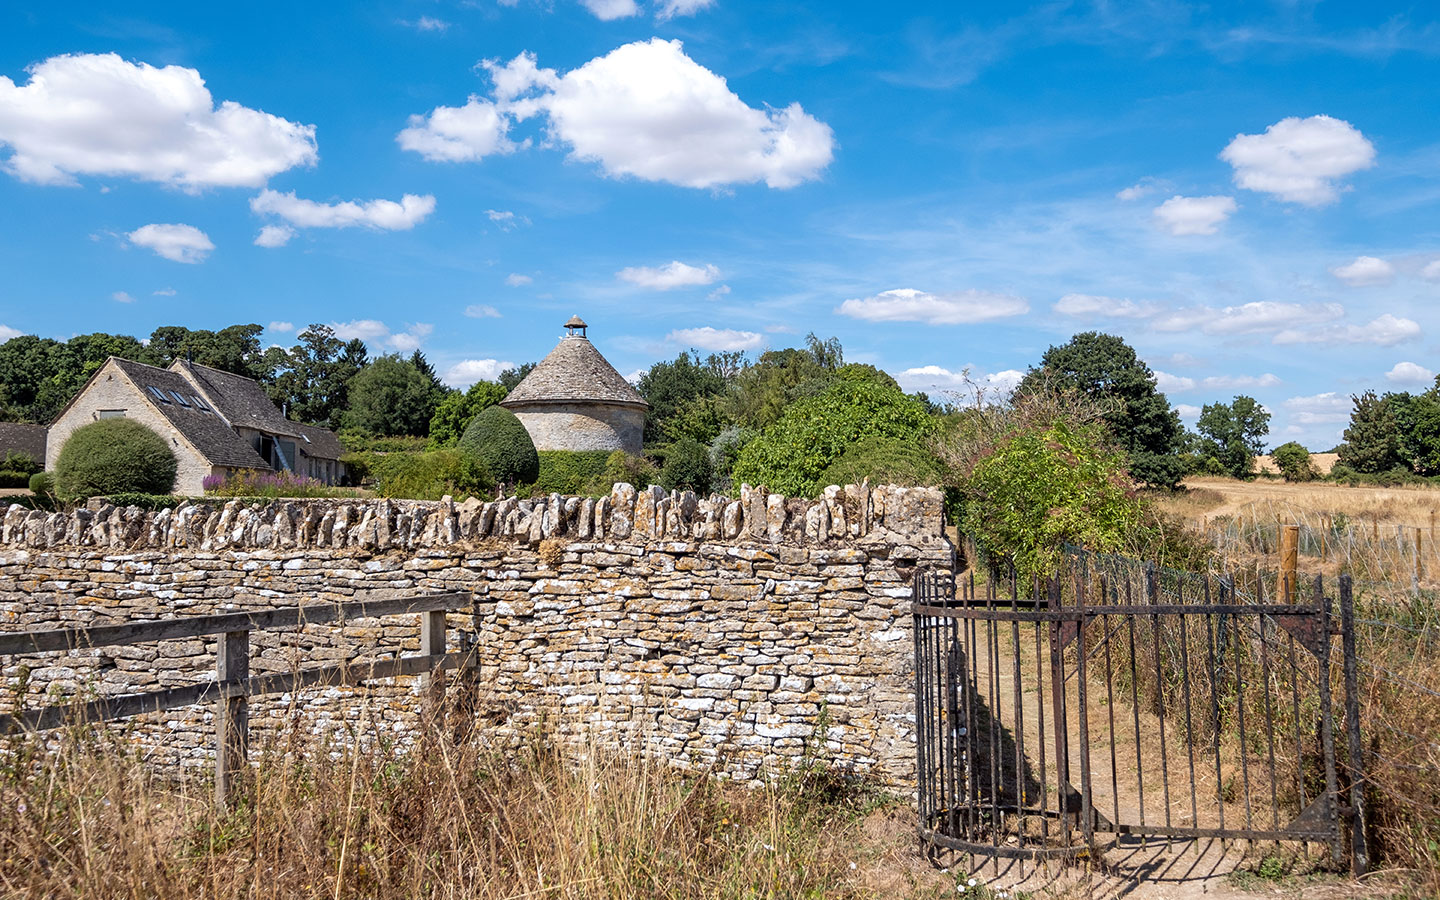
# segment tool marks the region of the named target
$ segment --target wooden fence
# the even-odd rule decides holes
[[[446,652],[446,615],[450,611],[474,605],[470,593],[441,593],[389,599],[317,604],[247,612],[190,617],[183,616],[151,622],[0,634],[0,656],[86,649],[218,635],[215,681],[162,690],[99,698],[91,701],[20,710],[0,717],[0,734],[56,728],[67,724],[112,721],[211,701],[215,702],[215,788],[218,803],[227,804],[247,763],[249,698],[318,686],[359,684],[378,678],[415,675],[427,676],[426,694],[431,703],[439,703],[444,687],[441,671],[473,666],[474,651]],[[365,663],[348,662],[281,673],[253,676],[249,672],[250,632],[420,613],[420,649],[417,655]]]

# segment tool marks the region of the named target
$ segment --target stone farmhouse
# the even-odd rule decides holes
[[[633,454],[641,453],[645,414],[650,406],[586,338],[587,324],[576,315],[564,324],[568,334],[499,404],[512,411],[524,425],[538,450],[597,451],[623,450]]]
[[[99,368],[50,426],[45,465],[51,471],[67,438],[77,428],[102,418],[124,416],[142,422],[169,441],[179,463],[175,491],[187,495],[202,495],[205,476],[222,476],[244,470],[285,471],[334,484],[344,479],[343,448],[333,431],[286,420],[257,381],[224,371],[179,360],[166,369],[112,357]]]

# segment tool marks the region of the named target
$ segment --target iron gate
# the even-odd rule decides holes
[[[936,847],[1003,857],[1046,858],[1073,856],[1124,835],[1171,839],[1206,838],[1316,842],[1329,845],[1336,863],[1343,861],[1348,826],[1352,867],[1365,868],[1361,776],[1351,589],[1348,575],[1340,578],[1340,622],[1336,622],[1318,576],[1305,591],[1283,584],[1276,602],[1265,602],[1262,588],[1238,596],[1231,579],[1160,570],[1124,559],[1070,554],[1059,577],[1024,591],[1010,578],[969,574],[958,587],[948,574],[921,572],[913,582],[918,800],[921,837]],[[1343,637],[1338,660],[1331,646],[1335,635]],[[1345,681],[1337,703],[1335,677]]]

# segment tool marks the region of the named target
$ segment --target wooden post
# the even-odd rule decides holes
[[[439,669],[440,659],[446,653],[446,625],[447,613],[443,609],[421,613],[420,653],[429,658],[430,672],[424,676],[424,691],[431,715],[438,715],[443,709],[445,682],[443,669]]]
[[[217,803],[226,810],[233,802],[235,789],[243,779],[247,765],[248,735],[248,702],[244,682],[248,679],[249,631],[226,632],[219,638],[216,659],[216,674],[220,695],[216,702],[215,725],[215,786]]]
[[[1417,527],[1414,533],[1414,576],[1413,593],[1418,599],[1420,582],[1424,575],[1422,551],[1422,531]]]
[[[1284,525],[1281,531],[1280,554],[1280,569],[1277,585],[1277,601],[1288,605],[1293,602],[1293,596],[1296,583],[1296,574],[1298,558],[1299,525]]]
[[[1326,559],[1328,536],[1330,528],[1330,524],[1328,516],[1322,516],[1320,539],[1320,558],[1323,565]]]

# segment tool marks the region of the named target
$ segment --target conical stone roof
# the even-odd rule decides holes
[[[600,353],[587,338],[573,333],[561,339],[559,343],[508,395],[500,405],[510,407],[539,403],[594,402],[648,408],[648,404],[637,391]]]

